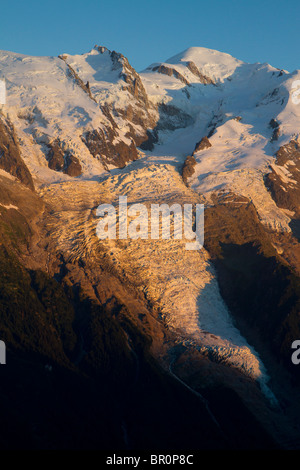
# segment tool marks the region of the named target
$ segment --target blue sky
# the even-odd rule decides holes
[[[274,1],[217,0],[213,1],[191,0],[150,0],[146,1],[128,0],[60,0],[21,0],[1,0],[0,5],[1,22],[0,35],[0,49],[35,55],[57,55],[61,53],[81,53],[89,51],[95,44],[103,45],[124,54],[135,68],[139,71],[155,61],[162,61],[191,46],[201,46],[226,52],[246,62],[268,62],[273,66],[291,71],[300,67],[300,24],[300,0]]]

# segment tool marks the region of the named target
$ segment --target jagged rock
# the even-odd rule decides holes
[[[195,64],[191,61],[190,61],[186,63],[187,68],[196,76],[199,78],[201,83],[206,84],[215,84],[215,83],[212,79],[201,73]]]
[[[195,148],[193,154],[193,155],[198,152],[202,150],[210,148],[212,145],[209,140],[208,137],[204,136],[197,144],[196,142]]]
[[[116,130],[115,136],[117,137],[120,118],[125,121],[125,125],[129,128],[126,133],[126,137],[134,141],[137,146],[148,140],[147,130],[155,127],[158,115],[154,105],[149,102],[148,97],[140,76],[130,64],[127,58],[122,54],[115,51],[110,51],[106,48],[97,45],[93,48],[102,54],[107,54],[111,61],[111,70],[118,72],[119,79],[118,84],[120,91],[124,91],[124,97],[128,93],[132,96],[132,100],[127,99],[122,102],[120,107],[120,101],[116,99],[111,100],[110,90],[108,88],[108,94],[109,98],[108,102],[100,98],[99,103],[100,108],[111,124],[113,129]],[[68,66],[70,75],[81,88],[97,103],[97,99],[92,95],[92,88],[89,82],[84,83],[80,76],[80,71],[78,71],[73,63],[69,63],[69,56],[65,55],[60,57]],[[107,129],[108,134],[112,133],[111,129]],[[112,157],[107,154],[109,160]],[[124,149],[126,144],[124,143]]]
[[[252,343],[259,353],[263,343],[261,354],[263,358],[266,351],[264,348],[268,349],[276,360],[284,361],[285,367],[291,370],[293,366],[290,359],[290,337],[299,337],[300,332],[299,323],[299,304],[300,300],[299,281],[293,272],[276,252],[272,242],[272,234],[265,230],[260,221],[254,206],[250,201],[232,193],[228,195],[217,194],[213,199],[214,205],[206,208],[205,217],[205,246],[209,252],[217,269],[220,288],[223,297],[235,318],[239,328],[246,338],[250,335]]]
[[[265,183],[269,190],[278,207],[285,208],[294,213],[293,218],[297,219],[300,218],[300,150],[299,143],[293,140],[281,147],[276,154],[276,159],[275,163],[271,165],[271,172],[265,176]]]
[[[121,76],[125,82],[128,86],[127,88],[130,93],[137,99],[139,103],[144,105],[149,110],[150,106],[146,91],[139,75],[135,70],[130,64],[127,58],[121,55],[123,70]]]
[[[169,67],[164,65],[160,65],[152,68],[153,71],[157,71],[159,73],[164,74],[169,76],[173,76],[178,79],[182,82],[188,86],[190,86],[190,84],[187,79],[174,68]]]
[[[95,45],[94,48],[97,49],[102,55],[106,50],[107,52],[107,48],[103,46],[101,46]]]
[[[10,120],[0,116],[0,167],[7,172],[14,176],[19,180],[26,186],[33,190],[34,190],[34,185],[32,177],[30,172],[28,168],[22,158],[17,136],[13,125]]]
[[[192,124],[193,124],[194,120],[191,116],[182,110],[175,106],[169,104],[161,103],[158,107],[160,117],[156,127],[157,130],[174,130],[187,127]]]
[[[103,129],[94,129],[94,130],[86,132],[81,138],[93,156],[101,161],[106,166],[109,164],[114,165],[119,168],[123,167],[130,161],[136,160],[138,157],[138,153],[134,142],[132,140],[130,145],[128,145],[122,141],[113,144],[114,133],[112,129],[107,129],[105,133]]]
[[[59,141],[60,140],[55,140],[47,144],[48,150],[49,148],[48,155],[48,164],[49,168],[55,171],[60,171],[71,176],[78,176],[82,174],[82,169],[78,158],[68,152],[63,150]]]
[[[278,122],[273,118],[272,118],[269,123],[269,126],[274,129],[278,128],[279,126]]]
[[[279,124],[276,120],[272,118],[269,123],[269,126],[273,129],[273,133],[271,138],[271,142],[277,141],[280,134],[280,129]]]
[[[154,147],[154,146],[158,141],[158,130],[156,129],[152,129],[154,130],[147,130],[147,139],[142,142],[139,146],[140,149],[143,150],[148,150],[152,151]]]
[[[147,129],[146,134],[147,138],[143,137],[142,141],[138,146],[143,150],[153,150],[154,146],[159,140],[159,131],[169,130],[172,131],[180,128],[184,128],[192,124],[195,120],[191,116],[175,106],[163,103],[158,104],[159,119],[156,125],[153,129]]]
[[[192,176],[195,170],[196,162],[195,158],[192,156],[188,156],[185,161],[182,170],[182,176],[183,180],[186,185],[188,184],[188,178]]]
[[[82,168],[79,160],[76,156],[72,155],[67,155],[66,158],[65,162],[66,164],[64,171],[64,173],[68,174],[69,176],[76,177],[81,175],[82,173]]]
[[[88,81],[86,84],[85,84],[71,66],[67,62],[67,57],[64,55],[59,55],[58,57],[63,60],[66,64],[68,68],[70,76],[81,89],[88,94],[91,99],[96,102],[96,101],[92,94],[90,90],[89,83]]]
[[[60,144],[58,140],[54,140],[54,141],[48,144],[47,143],[48,150],[49,148],[48,155],[48,165],[50,169],[57,171],[63,171],[65,163],[64,154],[63,150],[61,148]]]

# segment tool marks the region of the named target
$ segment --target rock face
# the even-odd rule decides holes
[[[82,172],[81,166],[78,158],[71,154],[67,150],[66,152],[62,149],[61,144],[58,140],[56,140],[46,145],[49,149],[48,156],[48,164],[49,168],[56,171],[60,171],[71,176],[81,176]]]
[[[114,131],[104,131],[100,129],[98,130],[88,131],[82,137],[82,141],[84,142],[92,156],[100,160],[106,169],[108,164],[109,164],[122,169],[129,161],[137,160],[138,156],[137,149],[132,139],[130,146],[122,141],[115,144],[111,144],[114,138]]]
[[[105,102],[100,102],[100,109],[111,124],[104,129],[100,128],[85,132],[82,136],[82,140],[85,144],[93,157],[99,159],[106,169],[108,164],[118,167],[124,167],[128,162],[137,158],[137,152],[134,143],[138,144],[145,140],[145,136],[138,136],[131,127],[126,134],[126,140],[130,142],[129,145],[124,141],[118,139],[118,126],[116,122],[116,117],[120,116],[128,122],[138,125],[142,127],[150,124],[145,117],[145,112],[149,107],[149,102],[140,78],[136,72],[130,65],[128,61],[123,55],[96,45],[94,49],[101,54],[109,54],[111,61],[111,65],[112,71],[118,71],[119,79],[125,82],[124,89],[132,95],[137,105],[133,107],[130,103],[127,107],[119,108],[110,106]],[[68,62],[68,56],[62,55],[60,58],[66,62],[70,72],[70,76],[74,79],[76,83],[97,104],[97,100],[92,94],[88,80],[85,84],[78,74]],[[76,157],[72,156],[72,165],[71,169],[66,171],[69,175],[76,176],[80,173],[79,167],[80,163]],[[114,145],[114,139],[121,141]],[[60,170],[64,167],[61,165]]]
[[[10,120],[3,118],[5,117],[0,116],[0,167],[7,172],[14,176],[18,179],[26,186],[33,190],[34,186],[31,174],[27,167],[22,158],[17,136],[14,129],[13,125]]]
[[[186,185],[188,184],[188,178],[189,178],[193,175],[195,170],[196,162],[195,158],[192,156],[188,156],[185,161],[183,167],[182,172],[182,176],[183,180]]]
[[[266,175],[265,182],[271,193],[273,198],[278,206],[282,208],[287,209],[292,212],[292,218],[296,220],[300,220],[300,151],[299,144],[293,140],[283,146],[277,151],[275,163],[271,165],[271,172]]]
[[[71,70],[71,74],[82,89],[89,94],[92,99],[99,104],[101,109],[112,125],[113,130],[108,128],[104,130],[104,133],[108,132],[109,137],[102,146],[102,158],[105,159],[107,164],[118,165],[120,151],[122,155],[120,162],[121,166],[132,159],[127,157],[133,152],[132,145],[132,141],[138,146],[148,140],[147,129],[154,127],[158,118],[157,112],[154,106],[149,102],[148,97],[141,79],[139,75],[130,64],[127,58],[121,54],[96,45],[90,55],[86,55],[86,66],[93,59],[97,58],[99,63],[95,65],[95,70],[101,70],[102,60],[106,68],[110,66],[112,77],[117,79],[117,85],[108,85],[106,95],[103,91],[107,85],[95,82],[93,74],[83,73],[76,58],[68,55],[61,56]],[[116,156],[112,159],[112,153],[113,139],[111,139],[112,131],[118,140],[123,140],[123,144],[116,147]],[[119,125],[123,122],[122,127],[126,127],[125,138],[119,137]],[[130,149],[123,151],[127,145],[128,141]],[[89,84],[88,88],[85,84],[86,79]],[[99,133],[103,135],[100,129],[96,129]],[[84,80],[79,76],[83,74]],[[107,154],[104,152],[107,148]]]
[[[195,148],[193,154],[194,154],[202,150],[210,148],[212,145],[209,140],[205,135],[197,144],[196,142]]]
[[[174,67],[169,64],[160,64],[162,65],[157,65],[153,67],[148,68],[147,70],[151,70],[158,73],[166,75],[170,77],[173,77],[180,81],[189,87],[191,84],[189,80],[181,73]],[[206,85],[207,84],[215,84],[213,80],[209,77],[208,77],[199,70],[193,61],[189,61],[185,62],[184,61],[180,63],[185,66],[197,79],[198,82]]]
[[[82,173],[82,169],[78,158],[73,155],[67,153],[67,154],[65,158],[66,166],[64,172],[70,176],[75,177],[80,176]]]
[[[295,335],[300,337],[300,326],[297,319],[299,312],[300,300],[299,279],[274,248],[272,236],[266,232],[260,222],[253,204],[248,200],[232,194],[220,195],[214,199],[214,206],[206,209],[205,228],[205,245],[211,255],[216,267],[222,294],[237,322],[246,336],[251,337],[252,344],[260,350],[261,346],[268,348],[270,353],[288,369],[294,374],[295,380],[300,380],[300,374],[294,369],[290,359],[290,338]]]
[[[67,66],[69,70],[69,75],[75,82],[84,92],[88,94],[88,95],[92,100],[96,102],[95,98],[92,95],[89,86],[89,82],[86,83],[86,84],[82,81],[78,75],[74,70],[68,63]],[[58,57],[66,62],[66,56],[62,55],[59,55]]]
[[[206,76],[202,73],[199,70],[196,66],[193,61],[188,61],[186,64],[187,68],[197,77],[199,78],[200,82],[200,83],[207,84],[214,84],[214,82],[211,78]]]
[[[114,70],[118,70],[120,79],[124,81],[126,85],[122,86],[124,90],[129,92],[132,96],[133,100],[126,108],[115,107],[115,112],[119,114],[132,124],[140,126],[144,131],[149,127],[153,127],[155,124],[155,113],[152,113],[153,109],[148,99],[148,97],[141,79],[139,75],[131,65],[126,57],[119,53],[112,51],[110,54]],[[140,136],[135,133],[134,130],[130,130],[127,135],[127,136],[132,138],[136,143],[136,145],[140,145],[145,139],[145,134]]]
[[[279,137],[280,133],[280,128],[278,122],[274,119],[272,118],[269,124],[269,126],[273,129],[273,133],[271,138],[271,142],[277,141]]]
[[[142,142],[139,146],[142,150],[153,150],[155,144],[159,143],[159,133],[166,131],[173,131],[177,129],[183,129],[193,124],[194,120],[190,115],[181,109],[176,106],[164,103],[160,103],[156,106],[159,113],[159,119],[153,129],[147,129],[147,139]]]
[[[182,75],[174,68],[169,67],[164,65],[160,65],[152,68],[153,71],[158,73],[167,75],[171,77],[172,76],[179,80],[186,85],[189,86],[190,84],[186,78]]]
[[[190,177],[191,178],[195,171],[196,164],[197,164],[196,160],[194,156],[196,153],[209,148],[212,146],[209,140],[205,135],[200,141],[196,143],[192,156],[187,156],[184,163],[182,170],[182,177],[185,184],[188,185],[188,181]]]

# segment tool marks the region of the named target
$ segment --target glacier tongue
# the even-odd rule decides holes
[[[107,240],[99,241],[96,237],[96,227],[98,220],[95,214],[95,204],[106,202],[117,202],[120,195],[128,196],[128,204],[141,202],[149,206],[153,203],[199,203],[199,196],[184,185],[182,179],[174,166],[167,164],[150,164],[146,162],[134,162],[125,171],[120,169],[100,183],[89,181],[82,181],[74,185],[67,183],[45,186],[40,189],[40,196],[59,210],[51,228],[52,236],[58,246],[70,257],[97,257],[97,249],[105,250],[116,271],[125,273],[126,283],[135,286],[155,308],[158,314],[169,328],[177,333],[177,342],[195,347],[203,354],[215,361],[236,368],[248,377],[258,381],[264,393],[274,401],[272,394],[267,385],[268,379],[265,369],[256,352],[247,343],[235,326],[226,306],[221,297],[215,273],[206,250],[186,251],[184,240]]]

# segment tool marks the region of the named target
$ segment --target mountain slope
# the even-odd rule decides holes
[[[300,253],[298,239],[299,202],[298,175],[300,112],[293,99],[293,83],[300,75],[279,70],[267,64],[247,64],[219,51],[193,47],[161,63],[155,63],[138,75],[123,55],[96,45],[90,52],[80,55],[63,54],[58,57],[33,57],[7,52],[0,52],[0,68],[7,85],[7,104],[0,108],[0,157],[1,261],[3,273],[2,291],[1,333],[8,346],[8,356],[19,370],[25,353],[28,369],[34,366],[34,380],[43,388],[49,371],[54,370],[52,386],[55,390],[60,374],[83,387],[86,398],[77,422],[96,405],[97,416],[105,416],[103,425],[98,423],[95,437],[90,431],[81,446],[101,447],[96,436],[102,436],[107,446],[168,448],[173,441],[178,449],[197,445],[199,438],[192,431],[196,425],[203,448],[299,447],[300,436],[292,436],[300,411],[294,398],[299,386],[299,374],[290,362],[289,344],[298,337]],[[118,203],[119,195],[128,196],[128,204],[205,203],[205,245],[201,251],[186,251],[184,240],[101,240],[96,237],[97,217],[96,210],[100,203]],[[68,441],[64,431],[53,439],[61,421],[55,418],[44,432],[48,414],[39,419],[39,406],[30,402],[34,420],[30,421],[29,446],[78,447],[76,431]],[[221,389],[225,407],[232,407],[236,430],[216,397]],[[102,397],[108,408],[97,403],[97,394],[105,377],[107,386]],[[174,410],[178,399],[181,411],[177,413],[181,428],[177,431]],[[57,398],[61,410],[64,404],[65,382]],[[249,432],[238,418],[239,412],[249,422]],[[167,410],[163,427],[158,423],[163,410]],[[72,406],[66,410],[66,421],[71,420]],[[8,388],[2,394],[11,406]],[[49,416],[57,403],[50,401]],[[32,389],[26,384],[28,397]]]

